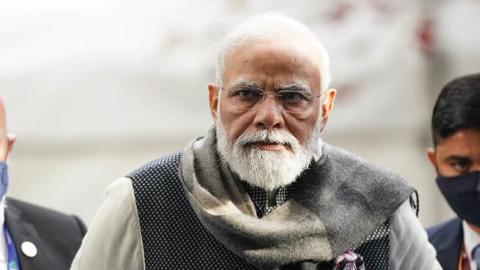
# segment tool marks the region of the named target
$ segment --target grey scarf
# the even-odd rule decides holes
[[[240,183],[222,168],[216,150],[215,132],[213,128],[206,136],[193,141],[185,148],[181,162],[181,180],[191,206],[199,219],[205,227],[219,242],[239,256],[260,269],[278,269],[283,265],[300,262],[320,262],[329,261],[348,250],[359,245],[394,213],[396,209],[414,192],[400,177],[375,167],[344,151],[324,144],[321,158],[297,180],[299,185],[295,196],[261,219],[257,218],[254,205]]]

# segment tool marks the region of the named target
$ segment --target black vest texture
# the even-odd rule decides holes
[[[179,176],[179,169],[181,152],[167,155],[155,160],[132,172],[127,176],[132,180],[142,237],[145,264],[146,270],[172,269],[231,270],[256,270],[242,258],[228,250],[213,237],[204,227],[198,219],[191,207],[184,192]],[[389,256],[389,237],[390,227],[388,221],[379,228],[361,245],[354,250],[364,258],[365,265],[367,270],[388,270]],[[331,263],[315,265],[314,270],[332,269]],[[302,269],[294,264],[282,267],[282,270],[291,269]]]

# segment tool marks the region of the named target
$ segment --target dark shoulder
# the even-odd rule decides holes
[[[16,199],[11,198],[7,198],[5,212],[5,220],[17,248],[21,246],[25,241],[30,241],[38,247],[42,247],[38,254],[38,260],[31,261],[21,253],[19,258],[23,270],[23,263],[28,261],[28,265],[32,265],[32,268],[25,267],[29,269],[68,269],[74,257],[80,246],[86,231],[85,225],[78,217],[40,206]]]
[[[41,206],[24,201],[15,198],[7,197],[6,204],[6,208],[17,208],[21,210],[24,215],[27,214],[42,217],[58,219],[70,220],[73,216],[53,209]]]
[[[180,161],[181,156],[181,152],[177,152],[169,154],[160,157],[160,158],[150,161],[138,168],[134,170],[126,176],[133,180],[146,178],[157,177],[159,173],[166,174],[177,174],[178,172]]]
[[[439,224],[432,227],[427,230],[429,242],[433,245],[437,252],[437,259],[444,269],[456,269],[456,262],[460,256],[461,247],[463,242],[463,231],[462,222],[459,218],[455,218]]]
[[[78,217],[74,215],[63,213],[59,211],[49,208],[41,206],[17,199],[8,197],[6,199],[6,212],[10,213],[17,212],[21,218],[35,224],[54,224],[55,227],[63,227],[77,230],[83,235],[86,231],[85,225],[82,220]]]
[[[430,241],[432,242],[441,241],[442,238],[447,235],[451,235],[456,232],[461,232],[462,223],[461,219],[457,218],[454,218],[449,220],[433,226],[428,228],[427,231],[428,236]]]

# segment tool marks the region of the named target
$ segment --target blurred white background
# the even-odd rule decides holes
[[[339,91],[335,108],[324,135],[326,141],[354,152],[405,177],[420,193],[420,219],[426,227],[453,215],[437,190],[434,171],[427,161],[425,151],[430,146],[429,121],[433,103],[442,85],[457,76],[480,71],[480,1],[470,0],[443,1],[385,0],[344,0],[340,1],[314,0],[259,1],[249,0],[159,1],[107,0],[0,0],[0,96],[5,99],[10,131],[17,134],[18,141],[10,160],[11,183],[8,195],[81,216],[88,224],[105,197],[104,191],[110,182],[146,162],[172,150],[181,149],[188,141],[205,133],[212,123],[207,104],[207,84],[214,80],[214,66],[217,41],[230,29],[249,16],[267,11],[278,11],[294,17],[307,24],[325,44],[331,54],[333,85]]]

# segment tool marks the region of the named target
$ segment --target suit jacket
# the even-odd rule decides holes
[[[441,265],[444,270],[457,270],[460,256],[461,249],[463,241],[463,233],[462,220],[458,218],[453,219],[448,221],[430,228],[427,230],[429,238],[429,240],[435,248],[437,252],[437,259]]]
[[[11,198],[6,198],[5,221],[12,236],[16,248],[21,270],[68,270],[81,243],[83,237],[86,232],[86,228],[82,221],[76,216],[68,215],[55,211]],[[26,256],[22,250],[21,246],[25,241],[29,241],[35,245],[37,249],[37,254],[33,257]]]

